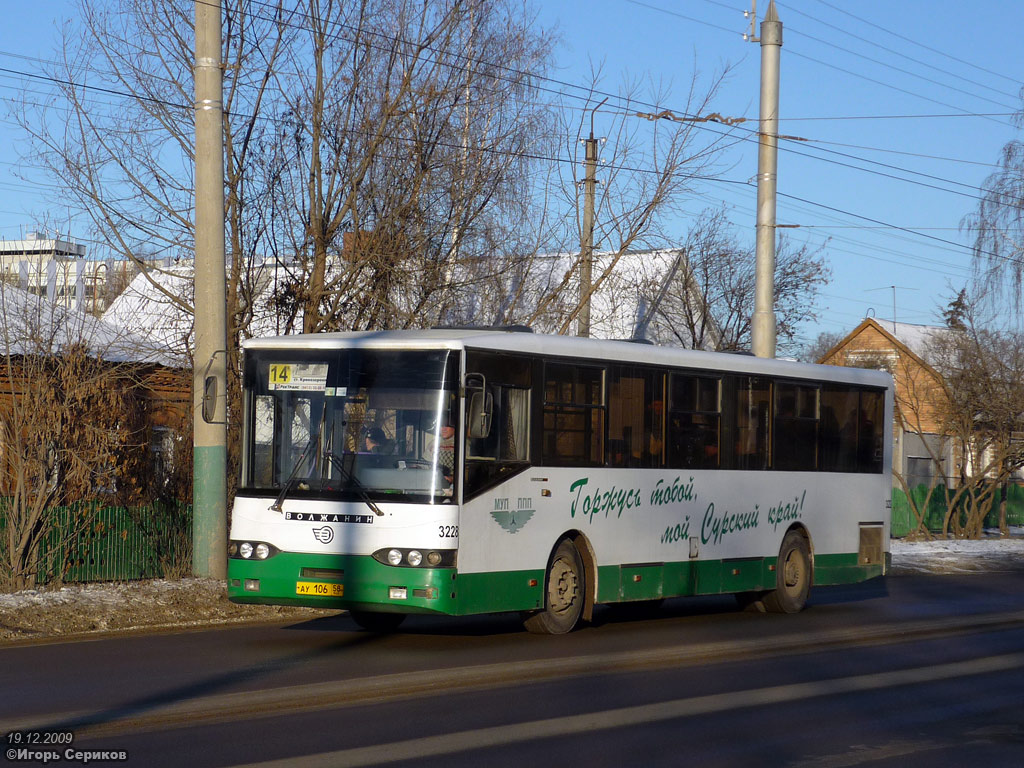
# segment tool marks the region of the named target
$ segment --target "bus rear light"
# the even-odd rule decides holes
[[[397,587],[393,586],[389,588],[389,599],[396,600],[403,600],[407,599],[407,587]]]

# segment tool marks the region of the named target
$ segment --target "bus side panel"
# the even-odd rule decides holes
[[[887,543],[889,484],[887,475],[796,472],[632,470],[628,469],[569,469],[536,467],[465,504],[460,521],[459,581],[477,579],[509,592],[491,600],[520,609],[539,607],[548,557],[560,537],[571,531],[585,536],[597,557],[597,603],[770,589],[775,586],[775,563],[784,535],[793,526],[805,529],[810,537],[816,584],[841,583],[868,579],[883,572],[880,564],[865,566],[858,561],[863,526],[882,527]],[[488,604],[482,589],[474,590],[474,608]]]

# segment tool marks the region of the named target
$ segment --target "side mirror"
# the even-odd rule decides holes
[[[487,391],[486,380],[483,374],[466,374],[465,390],[468,398],[467,413],[467,437],[471,439],[487,438],[490,433],[493,410],[493,395]]]
[[[217,423],[215,420],[217,393],[217,381],[215,376],[207,376],[204,381],[202,401],[202,418],[207,423]]]

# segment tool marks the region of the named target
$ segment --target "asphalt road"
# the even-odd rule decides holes
[[[810,608],[795,617],[742,613],[729,597],[667,601],[656,613],[600,610],[593,624],[565,637],[538,637],[523,632],[517,617],[411,618],[397,635],[363,633],[345,615],[301,623],[0,648],[0,726],[8,765],[37,764],[51,752],[49,764],[82,765],[89,750],[123,751],[130,766],[229,766],[271,763],[283,766],[682,766],[1020,766],[1024,759],[1024,573],[901,577],[851,587],[817,589]],[[73,744],[30,744],[48,738]]]

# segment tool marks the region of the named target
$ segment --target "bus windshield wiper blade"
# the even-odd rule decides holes
[[[287,480],[282,487],[281,490],[273,504],[268,509],[276,512],[282,512],[282,504],[295,479],[299,469],[305,461],[311,447],[315,442],[311,439],[300,454],[295,463]]]
[[[337,468],[343,479],[351,486],[362,501],[378,516],[384,516],[384,512],[376,505],[370,497],[365,486],[355,477],[354,473],[347,469],[343,464],[343,460],[332,452],[327,452],[326,456],[333,466]]]
[[[282,487],[280,492],[274,502],[269,508],[269,510],[282,513],[282,504],[295,479],[299,469],[306,459],[311,448],[319,443],[326,419],[327,405],[325,397],[321,412],[321,416],[315,432],[311,434],[309,440],[297,459],[287,480]]]

